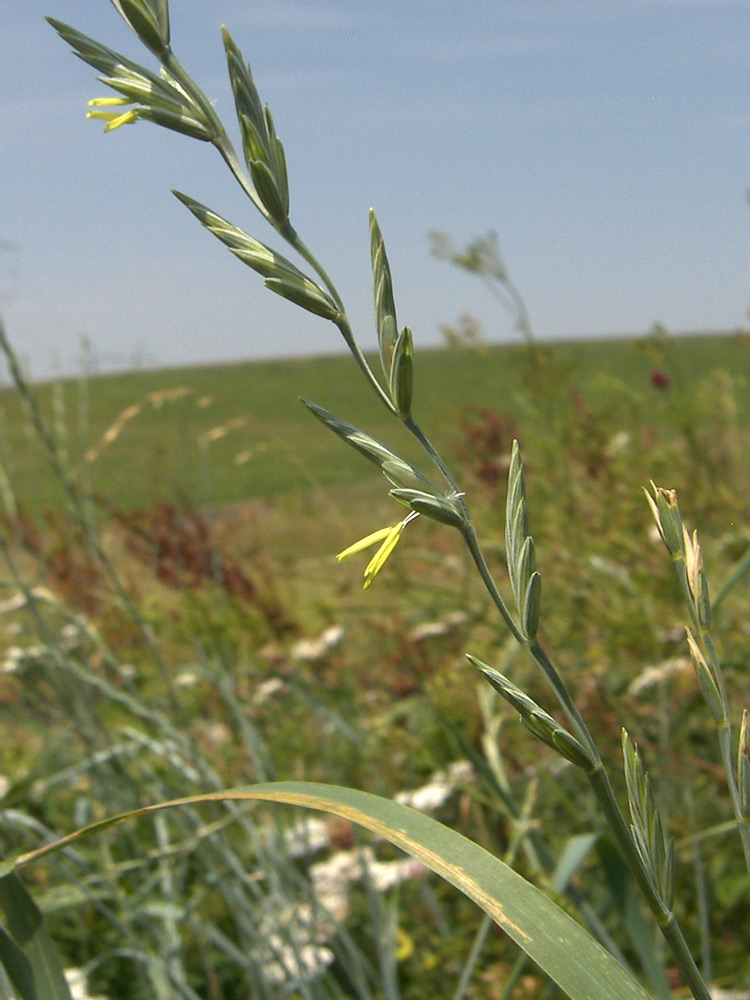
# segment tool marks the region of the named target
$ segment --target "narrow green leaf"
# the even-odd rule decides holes
[[[263,111],[263,119],[265,124],[268,146],[268,166],[272,173],[281,197],[284,209],[284,215],[288,217],[289,205],[289,195],[286,159],[283,145],[276,133],[272,115],[269,106],[265,105]]]
[[[44,926],[41,913],[18,876],[12,873],[0,877],[0,904],[5,916],[10,936],[28,960],[33,980],[34,992],[20,992],[24,1000],[71,1000],[70,993],[57,952]],[[28,989],[27,965],[13,965],[14,972],[21,975],[24,986]],[[5,953],[2,959],[5,965]]]
[[[523,631],[527,640],[531,641],[535,639],[537,634],[541,608],[541,575],[536,571],[531,574],[523,598],[523,605],[519,610]]]
[[[182,202],[204,227],[221,241],[239,259],[264,277],[309,284],[313,288],[319,287],[289,260],[281,254],[257,240],[203,204],[174,189],[173,194]],[[327,294],[319,289],[320,295],[329,303],[328,310],[338,314]],[[268,211],[261,205],[261,211]]]
[[[399,417],[403,420],[408,419],[411,414],[411,409],[413,390],[413,341],[411,331],[408,327],[404,327],[396,342],[392,358],[389,382],[391,397]]]
[[[444,497],[437,497],[418,490],[398,488],[390,491],[390,495],[415,511],[441,523],[460,528],[466,524],[464,516],[455,503]]]
[[[741,811],[743,816],[750,816],[750,727],[747,710],[743,710],[738,745],[738,756],[737,779]]]
[[[720,604],[726,597],[744,578],[750,571],[750,548],[747,550],[727,577],[721,586],[716,597],[712,602],[713,610],[716,611]]]
[[[512,581],[516,596],[519,613],[523,614],[523,601],[530,579],[536,568],[535,548],[533,538],[529,535],[524,540],[515,554],[514,562],[514,570],[512,574]]]
[[[417,469],[409,463],[402,459],[395,460],[389,459],[382,463],[381,470],[390,483],[398,489],[416,490],[437,497],[443,496],[441,491]]]
[[[269,215],[276,225],[281,227],[288,222],[285,205],[288,200],[280,191],[274,175],[266,163],[261,160],[251,160],[249,166],[253,183],[260,198]]]
[[[596,848],[608,883],[611,903],[620,914],[626,931],[641,967],[650,980],[654,995],[661,1000],[671,1000],[673,995],[669,986],[663,951],[659,946],[653,932],[653,925],[644,915],[642,901],[633,877],[611,837],[605,834],[599,838]]]
[[[253,78],[250,66],[244,59],[241,50],[234,41],[226,27],[222,27],[222,37],[227,58],[229,76],[233,92],[238,117],[245,116],[252,122],[256,129],[261,129],[263,117],[262,106]]]
[[[386,379],[390,380],[393,354],[398,335],[398,330],[390,269],[383,239],[374,211],[370,209],[370,224],[371,256],[373,275],[374,298],[379,347],[381,362]]]
[[[110,49],[66,24],[50,17],[46,17],[47,22],[55,29],[62,39],[68,43],[78,57],[91,66],[108,76],[118,76],[124,70],[152,81],[157,89],[163,83],[158,76],[114,50]]]
[[[121,16],[145,46],[158,56],[162,54],[169,45],[170,37],[169,19],[166,0],[118,0],[111,0],[113,5]]]
[[[39,1000],[31,964],[27,956],[8,933],[0,925],[0,963],[21,999],[22,1000]]]
[[[15,864],[25,864],[125,820],[167,808],[217,801],[260,800],[296,805],[332,813],[367,828],[419,860],[474,901],[572,1000],[648,1000],[649,995],[609,953],[564,911],[504,863],[468,838],[407,806],[358,790],[305,782],[279,782],[190,797],[139,809],[83,828],[61,840],[20,857]]]
[[[266,287],[304,309],[323,318],[333,321],[338,317],[339,313],[337,308],[329,296],[317,285],[307,279],[297,280],[290,278],[268,277],[265,281]]]

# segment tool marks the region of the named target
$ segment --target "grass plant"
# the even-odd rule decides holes
[[[295,263],[186,195],[177,195],[198,221],[263,278],[269,289],[336,326],[372,395],[359,409],[377,437],[310,401],[306,409],[385,477],[400,514],[359,526],[370,531],[339,555],[365,561],[364,585],[380,591],[389,619],[373,622],[353,671],[328,640],[315,653],[294,654],[288,643],[311,628],[284,612],[284,595],[260,575],[248,580],[243,603],[230,585],[234,563],[206,524],[190,514],[135,521],[140,539],[163,546],[167,519],[172,547],[155,566],[152,595],[137,594],[122,549],[129,535],[108,536],[93,500],[92,472],[107,451],[158,410],[155,385],[101,415],[93,442],[69,438],[63,389],[54,386],[46,405],[31,392],[3,335],[28,438],[41,448],[67,511],[62,563],[33,543],[14,489],[13,440],[3,449],[7,534],[2,544],[19,632],[19,653],[7,671],[8,728],[35,737],[3,798],[0,955],[7,993],[40,1000],[71,995],[36,905],[16,873],[26,868],[65,955],[104,982],[109,996],[407,997],[509,995],[519,983],[537,995],[666,999],[681,989],[708,1000],[717,970],[736,988],[750,970],[711,943],[748,907],[750,738],[745,715],[733,710],[748,636],[731,603],[747,569],[747,540],[736,526],[748,515],[728,487],[746,452],[746,388],[721,371],[705,380],[701,394],[674,391],[704,347],[686,351],[659,336],[644,345],[651,373],[648,415],[618,368],[593,372],[580,392],[563,357],[532,341],[507,382],[517,412],[467,429],[474,446],[460,483],[413,415],[438,418],[445,400],[425,394],[410,329],[398,325],[385,241],[372,213],[370,237],[379,356],[363,354],[338,291],[290,222],[286,163],[270,112],[262,106],[249,68],[226,28],[223,35],[242,143],[239,156],[211,104],[170,50],[167,0],[112,0],[119,13],[161,66],[158,75],[57,21],[52,25],[118,96],[93,100],[90,113],[110,130],[143,118],[212,144],[264,219],[295,254]],[[720,620],[731,655],[719,656],[701,545],[684,524],[674,491],[654,486],[646,495],[657,533],[674,565],[674,585],[653,550],[639,558],[634,526],[649,508],[631,495],[630,481],[678,469],[693,507],[725,528]],[[320,873],[269,803],[304,806],[340,817],[325,827],[324,848],[344,843],[363,891],[347,920],[341,893],[320,893]],[[418,796],[395,797],[394,776],[418,785],[441,760],[467,759],[472,793],[434,777],[422,799],[447,810],[456,790],[461,805],[449,824],[428,817]],[[383,896],[401,877],[382,842],[403,849],[484,910],[485,918],[465,931],[463,902],[423,879]],[[477,452],[495,449],[496,434],[534,426],[528,476],[516,441],[509,448],[503,523],[497,523],[498,479]],[[246,426],[237,414],[217,411],[212,426],[180,438],[182,449],[203,441],[205,501],[214,491],[207,450]],[[371,616],[372,597],[331,582],[329,569],[315,606],[322,619],[336,606]],[[466,357],[455,402],[477,403],[486,360]],[[206,394],[174,374],[160,403],[193,406]],[[424,579],[431,627],[419,622],[409,587]],[[173,630],[149,609],[172,583]],[[455,664],[466,641],[480,694]],[[675,696],[706,702],[684,710],[684,732],[671,716]],[[631,346],[617,344],[608,360],[643,365]],[[359,850],[353,823],[375,833],[377,850]],[[276,434],[297,423],[285,402],[275,415]],[[56,593],[76,562],[80,573],[65,602]],[[619,659],[633,664],[631,685],[607,667]],[[260,651],[283,666],[277,676],[263,677]],[[60,882],[48,889],[40,859],[56,864]],[[295,746],[280,774],[275,755],[286,740]],[[674,639],[678,598],[689,637]],[[657,649],[665,654],[650,674],[638,666]],[[678,659],[690,659],[697,683],[689,687]],[[671,420],[676,436],[660,439],[661,418]],[[480,960],[490,952],[496,962],[477,980]],[[350,787],[366,774],[376,795]],[[732,834],[740,843],[736,856],[719,838]],[[722,891],[726,918],[707,900]],[[476,509],[491,525],[480,541]],[[640,470],[646,443],[653,470]],[[325,380],[341,361],[319,366]],[[525,731],[508,722],[507,702]],[[603,555],[598,537],[617,543]],[[521,951],[509,960],[506,937]],[[93,606],[73,609],[87,592]],[[747,349],[738,337],[725,350]],[[709,749],[717,740],[718,773]],[[716,802],[717,772],[725,790]]]

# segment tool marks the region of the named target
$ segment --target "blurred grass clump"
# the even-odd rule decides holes
[[[348,357],[99,377],[2,392],[2,660],[0,664],[0,840],[5,857],[95,819],[154,801],[276,778],[323,779],[390,795],[445,779],[435,806],[452,824],[544,882],[518,831],[541,830],[553,848],[601,827],[571,770],[542,748],[530,760],[525,734],[493,692],[479,692],[463,654],[469,627],[473,653],[498,661],[533,698],[543,683],[520,653],[511,650],[456,538],[431,523],[402,542],[403,557],[386,569],[378,603],[363,598],[358,567],[336,566],[331,555],[360,530],[359,508],[392,517],[377,478],[289,400],[300,392],[351,413],[378,438],[386,417],[369,397],[346,398]],[[653,478],[679,490],[689,522],[700,523],[705,561],[718,588],[750,551],[750,397],[747,337],[673,338],[660,334],[631,340],[492,348],[420,355],[423,423],[455,455],[489,553],[503,566],[505,482],[512,440],[522,438],[537,552],[545,567],[544,640],[553,648],[614,774],[620,773],[619,724],[636,730],[664,811],[686,825],[673,830],[681,857],[680,920],[697,941],[707,918],[692,882],[698,869],[708,894],[716,981],[750,982],[745,933],[750,900],[722,831],[710,829],[726,815],[720,763],[684,642],[683,601],[654,533],[640,489]],[[82,968],[96,991],[111,997],[433,997],[437,995],[498,996],[516,959],[500,934],[481,929],[472,905],[436,880],[397,875],[392,850],[377,842],[360,855],[361,836],[340,821],[301,824],[294,843],[288,813],[218,803],[214,809],[151,816],[63,853],[32,872],[36,896],[71,967]],[[743,702],[750,642],[750,594],[741,584],[717,607],[728,693]],[[629,956],[631,945],[593,857],[580,868],[576,882],[602,904],[598,918]],[[343,854],[357,871],[335,876],[317,867]],[[516,996],[539,996],[540,983],[528,973]],[[471,986],[461,978],[473,947],[478,971]]]

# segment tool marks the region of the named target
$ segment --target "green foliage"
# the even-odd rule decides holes
[[[734,498],[746,448],[739,382],[719,371],[698,386],[689,367],[704,346],[672,345],[662,330],[646,344],[647,376],[631,345],[609,345],[589,372],[577,361],[578,346],[538,346],[491,237],[449,259],[498,283],[511,297],[527,341],[508,372],[506,397],[532,460],[524,469],[517,442],[510,447],[504,524],[498,521],[498,476],[484,476],[488,457],[474,454],[466,475],[473,503],[412,413],[461,427],[443,393],[423,394],[445,356],[426,355],[415,379],[413,333],[398,329],[385,243],[373,215],[369,226],[381,375],[361,351],[337,289],[291,225],[284,149],[236,44],[223,33],[246,166],[206,97],[171,52],[167,0],[117,0],[116,9],[162,66],[159,77],[58,22],[55,28],[120,96],[92,106],[135,105],[126,112],[90,112],[112,129],[142,118],[212,143],[261,215],[304,263],[303,269],[185,195],[180,198],[206,228],[266,279],[267,287],[336,326],[372,392],[369,405],[345,378],[346,402],[374,434],[308,402],[318,420],[384,474],[407,516],[348,547],[342,556],[382,543],[365,572],[365,588],[382,571],[387,583],[378,613],[293,536],[329,520],[339,530],[381,502],[352,503],[340,469],[327,481],[316,471],[314,447],[305,442],[307,488],[275,525],[288,544],[283,564],[241,558],[241,534],[195,506],[217,498],[208,447],[255,422],[236,410],[197,434],[183,423],[180,442],[184,470],[201,469],[180,501],[127,512],[93,485],[98,461],[149,413],[169,404],[208,406],[193,385],[153,389],[112,413],[91,445],[88,386],[82,385],[76,436],[68,430],[62,386],[40,401],[1,334],[23,417],[8,420],[2,455],[7,603],[19,644],[3,665],[0,689],[7,710],[1,877],[7,928],[0,936],[1,962],[22,1000],[68,995],[35,906],[12,872],[46,857],[33,888],[68,961],[84,966],[111,996],[423,997],[425,973],[441,962],[440,986],[452,978],[457,999],[469,995],[481,960],[508,997],[530,961],[572,998],[670,996],[670,980],[679,975],[697,1000],[708,1000],[716,939],[734,938],[748,909],[731,857],[703,846],[736,831],[750,872],[746,715],[737,742],[731,730],[749,619],[731,607],[744,572],[746,540],[735,530],[723,548],[722,627],[728,650],[719,656],[703,549],[684,523],[674,489],[653,488],[647,499],[677,580],[665,586],[664,564],[646,546],[642,503],[625,483],[649,463],[720,525],[744,523],[748,513]],[[16,464],[18,426],[48,464],[60,501],[50,540],[25,511]],[[489,919],[469,927],[463,904],[440,885],[405,886],[402,913],[384,887],[409,878],[388,845],[400,846],[476,903],[504,934],[491,939]],[[477,404],[482,386],[498,391],[484,358],[471,357],[449,379],[457,406]],[[292,828],[262,802],[300,805],[338,815],[342,826]],[[663,626],[686,617],[696,678],[689,687]],[[611,736],[625,719],[660,751],[650,770],[628,736],[614,749]],[[723,778],[723,791],[673,767],[704,756]],[[345,862],[347,886],[323,893],[320,868]],[[499,419],[485,409],[490,430],[472,425],[474,451],[492,448]],[[334,615],[362,615],[359,637],[345,647]],[[470,625],[474,665],[485,683],[476,692],[461,654]],[[267,557],[276,542],[264,518],[251,549]],[[383,796],[313,782],[318,777],[375,786]],[[721,974],[742,977],[740,938]],[[288,396],[278,410],[273,431],[290,432]],[[411,597],[411,580],[424,580],[425,618]],[[352,880],[363,886],[351,926],[348,893]],[[727,906],[725,915],[708,908],[709,885]],[[407,524],[413,524],[395,562],[384,568]],[[377,836],[362,848],[352,822]],[[541,995],[548,989],[535,973],[529,988]],[[526,730],[541,744],[529,760]],[[656,650],[658,665],[633,676]],[[524,726],[507,725],[506,702]],[[421,814],[444,808],[446,824]],[[677,711],[668,703],[673,684],[681,696]]]

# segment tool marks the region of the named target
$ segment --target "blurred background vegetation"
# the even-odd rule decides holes
[[[572,835],[600,834],[600,822],[579,776],[536,743],[470,670],[464,651],[495,664],[550,710],[551,698],[520,652],[510,648],[455,532],[420,518],[371,590],[363,595],[357,559],[337,566],[332,556],[357,538],[400,517],[381,476],[315,422],[295,397],[309,397],[415,460],[418,455],[359,382],[348,356],[91,377],[34,387],[36,418],[15,387],[0,393],[3,575],[0,662],[0,841],[7,856],[94,818],[168,797],[274,778],[305,778],[346,783],[388,795],[423,786],[460,760],[470,763],[436,807],[439,814],[546,886],[550,873],[532,847],[539,834],[553,857],[561,857]],[[531,525],[544,582],[542,631],[621,787],[620,726],[637,739],[678,846],[678,914],[716,981],[737,987],[750,982],[746,934],[750,905],[739,842],[720,826],[729,816],[714,736],[683,642],[686,612],[640,488],[650,483],[677,489],[684,518],[700,535],[714,598],[750,549],[750,336],[673,337],[658,327],[648,336],[626,340],[489,347],[478,337],[454,336],[451,348],[416,353],[415,414],[454,468],[502,583],[505,479],[511,442],[518,437],[524,454]],[[380,893],[364,865],[343,914],[319,900],[313,863],[367,841],[346,825],[330,823],[317,850],[291,849],[291,811],[218,807],[145,820],[92,841],[25,873],[69,964],[87,970],[93,991],[113,997],[500,997],[517,960],[511,945],[453,891],[429,876]],[[604,837],[592,837],[565,898],[572,913],[598,923],[628,963],[645,975],[659,948],[645,922],[647,947],[620,905],[628,889]],[[726,678],[737,713],[747,705],[750,598],[746,581],[732,588],[715,612]],[[551,995],[528,967],[518,971],[514,997]],[[396,860],[389,848],[372,844],[371,865]],[[315,917],[318,938],[300,923],[304,904]]]

